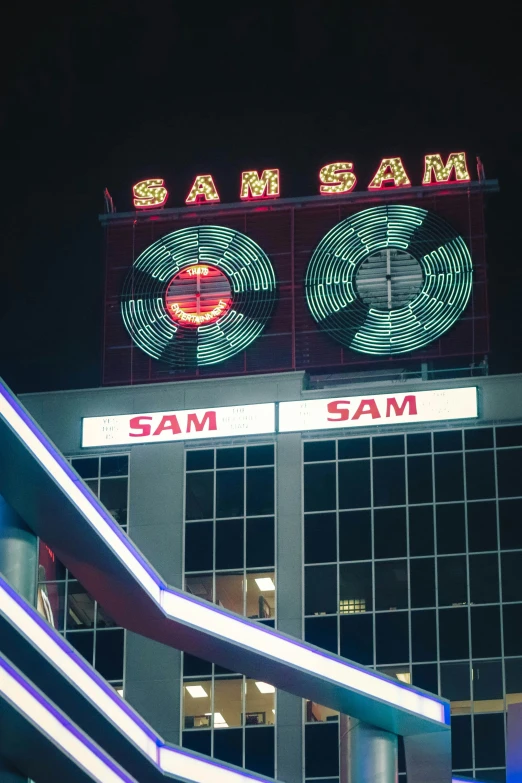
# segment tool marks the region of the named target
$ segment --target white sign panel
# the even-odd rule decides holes
[[[471,418],[477,417],[477,387],[467,387],[465,388],[360,396],[341,396],[333,398],[279,403],[279,432],[375,426]]]
[[[207,438],[216,438],[271,433],[275,433],[275,403],[187,410],[83,418],[82,447],[95,447],[117,445],[126,445]]]

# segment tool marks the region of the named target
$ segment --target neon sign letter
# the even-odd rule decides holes
[[[257,171],[243,171],[241,177],[241,181],[240,198],[243,200],[279,197],[280,193],[279,182],[279,169],[267,169],[262,172],[260,177]]]
[[[407,175],[400,157],[382,159],[379,167],[374,177],[368,187],[368,189],[379,189],[386,185],[397,187],[406,187],[412,185]]]
[[[349,162],[338,162],[325,165],[319,172],[320,186],[320,193],[326,195],[347,193],[353,190],[357,181],[355,174],[353,174],[353,163]]]
[[[189,193],[186,199],[186,203],[215,202],[219,202],[220,198],[211,175],[198,175],[195,180]]]
[[[471,178],[467,168],[466,156],[465,152],[460,152],[450,154],[445,165],[444,165],[440,154],[431,154],[424,156],[425,166],[423,181],[423,185],[428,185],[432,183],[432,175],[435,174],[435,183],[449,182],[453,170],[455,171],[455,181],[470,181]]]
[[[133,203],[135,208],[153,208],[162,206],[166,203],[168,196],[168,192],[164,184],[164,179],[147,179],[136,183],[133,187]]]

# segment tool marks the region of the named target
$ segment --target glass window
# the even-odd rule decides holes
[[[480,452],[472,452],[466,454],[466,488],[467,496],[468,500],[493,498],[496,496],[495,487],[495,473],[493,451],[482,451]]]
[[[214,449],[198,449],[196,450],[188,450],[186,453],[186,467],[187,471],[209,469],[213,469],[214,465]]]
[[[337,565],[324,565],[322,566],[307,566],[305,569],[305,614],[309,615],[318,614],[331,614],[337,612]]]
[[[377,561],[375,564],[375,606],[376,610],[383,610],[407,608],[408,604],[408,589],[407,566],[406,560],[395,560],[393,561]]]
[[[251,679],[245,679],[245,719],[244,721],[247,726],[264,724],[273,725],[275,720],[275,688],[269,684]]]
[[[458,500],[462,500],[464,496],[463,465],[462,454],[459,453],[455,454],[449,454],[435,455],[435,476],[436,498],[437,502],[445,502]]]
[[[67,601],[67,614],[66,625],[69,630],[75,630],[93,628],[95,615],[95,603],[93,598],[89,595],[78,581],[74,580],[69,580],[68,584]]]
[[[434,451],[438,452],[457,451],[462,450],[462,430],[451,430],[449,431],[442,431],[434,432]]]
[[[506,700],[508,704],[522,701],[522,658],[518,658],[514,659],[506,659],[505,662],[506,694]]]
[[[373,606],[372,573],[372,563],[349,563],[351,564],[341,564],[339,573],[340,579],[340,602],[337,610],[341,614],[350,614],[368,611],[372,611]]]
[[[102,457],[101,460],[100,473],[101,477],[128,476],[128,455],[114,455],[116,456]]]
[[[469,657],[468,618],[468,613],[467,608],[452,608],[439,610],[439,640],[440,656],[441,660],[457,660]]]
[[[407,435],[407,448],[408,454],[414,454],[427,453],[431,452],[431,433],[413,433]]]
[[[428,503],[433,501],[432,459],[431,454],[426,456],[408,457],[408,499],[410,504],[423,503]]]
[[[339,774],[339,740],[337,723],[313,723],[305,726],[305,777],[335,776]]]
[[[305,619],[305,641],[316,646],[337,654],[338,649],[337,630],[337,616],[327,616],[325,617],[309,617]]]
[[[389,456],[403,454],[405,449],[403,435],[390,435],[388,436],[374,436],[372,444],[373,453],[373,457]]]
[[[127,521],[127,504],[128,482],[128,478],[115,478],[113,479],[103,479],[100,483],[100,499],[114,519],[121,525],[126,525]]]
[[[93,664],[94,648],[94,631],[81,631],[77,632],[68,632],[66,635],[67,640],[88,663]]]
[[[522,627],[522,604],[509,604],[503,606],[502,610],[503,618],[504,642],[504,655],[511,656],[522,655],[522,635],[520,631]]]
[[[338,721],[339,713],[327,707],[318,704],[308,699],[305,704],[305,721],[315,723],[315,722]]]
[[[466,551],[465,518],[465,513],[464,504],[452,504],[436,505],[436,512],[437,534],[437,550],[438,554],[462,553]]]
[[[212,683],[211,679],[203,679],[201,680],[193,680],[185,682],[183,688],[183,720],[185,729],[208,728],[211,726],[211,719],[212,715],[211,711]]]
[[[242,720],[242,695],[243,677],[238,677],[220,678],[214,679],[214,705],[213,724],[215,729],[241,726]]]
[[[522,601],[522,552],[505,552],[501,554],[502,572],[502,597],[504,602],[517,601]]]
[[[239,766],[243,766],[243,733],[241,729],[238,728],[225,731],[219,731],[214,733],[214,738],[213,757],[227,763]]]
[[[408,612],[387,612],[381,613],[375,615],[376,627],[376,656],[377,664],[400,663],[409,661],[409,647]]]
[[[496,427],[496,443],[497,447],[505,447],[522,445],[522,425],[516,425],[514,426]]]
[[[274,517],[261,517],[246,520],[246,568],[275,565],[275,530]]]
[[[376,509],[374,515],[374,539],[375,557],[379,559],[384,558],[401,557],[405,557],[407,553],[406,528],[406,509],[401,507],[386,509]]]
[[[233,447],[231,448],[221,448],[216,451],[216,468],[223,468],[244,467],[244,447]]]
[[[410,554],[412,557],[419,556],[434,554],[434,537],[433,510],[432,506],[409,507],[409,530]]]
[[[338,441],[338,459],[352,459],[368,457],[370,456],[370,439],[366,437],[367,438],[356,438],[342,439]]]
[[[304,441],[304,461],[307,462],[323,461],[328,460],[335,460],[335,441],[332,440],[328,441]]]
[[[308,464],[304,466],[304,511],[315,511],[336,509],[336,468],[335,463],[320,463],[318,464]]]
[[[109,630],[101,630],[96,634],[95,659],[95,665],[100,674],[107,680],[123,680],[124,646],[124,633],[123,629],[111,629]]]
[[[435,661],[437,657],[436,610],[428,610],[426,611],[415,611],[411,613],[412,654],[412,660],[417,662],[424,661]]]
[[[216,473],[216,517],[219,518],[243,516],[244,512],[244,470],[221,470]]]
[[[411,604],[412,608],[432,607],[436,605],[435,594],[435,564],[433,558],[423,558],[421,559],[413,559],[410,563],[410,582]]]
[[[477,502],[475,503],[468,503],[467,507],[468,519],[468,545],[471,552],[485,551],[497,549],[497,523],[496,502]]]
[[[267,571],[263,572],[247,572],[246,579],[246,616],[250,619],[256,619],[265,620],[275,617],[275,576],[273,571]]]
[[[417,665],[413,664],[412,669],[412,681],[415,686],[432,693],[438,694],[438,681],[437,664],[423,664]]]
[[[344,462],[338,463],[339,485],[339,508],[344,509],[350,509],[370,507],[371,503],[371,496],[370,489],[371,485],[370,472],[370,460],[355,460],[350,462]]]
[[[473,763],[472,752],[471,715],[458,715],[452,718],[452,769],[465,769],[471,767]]]
[[[468,714],[471,710],[471,699],[470,668],[469,660],[465,662],[449,663],[442,663],[440,668],[441,690],[441,696],[447,699],[451,702],[451,715]]]
[[[73,467],[81,478],[85,479],[94,478],[98,478],[98,473],[99,461],[98,457],[94,457],[90,458],[80,458],[71,460],[72,467]]]
[[[185,571],[206,571],[213,569],[213,522],[201,522],[185,525]]]
[[[519,523],[522,518],[522,500],[510,500],[499,502],[500,543],[501,549],[517,549],[522,548],[522,524]]]
[[[241,568],[244,564],[244,524],[243,519],[233,519],[229,520],[219,520],[216,524],[216,569],[220,570],[225,569]]]
[[[472,654],[474,658],[496,657],[501,655],[500,607],[496,606],[471,606],[471,624]]]
[[[207,675],[211,675],[212,671],[212,663],[187,653],[183,653],[183,673],[185,677],[189,677],[193,676],[200,677]]]
[[[244,579],[242,571],[241,573],[231,574],[230,573],[224,574],[217,573],[215,579],[215,601],[218,606],[223,607],[238,614],[244,615]]]
[[[458,556],[456,557],[441,557],[437,558],[438,583],[438,598],[440,606],[455,606],[467,603],[467,585],[466,562],[465,556]]]
[[[189,593],[207,601],[212,603],[214,602],[213,589],[213,578],[212,574],[198,574],[185,577],[185,590]]]
[[[265,444],[258,446],[251,446],[247,447],[247,466],[274,465],[274,444]]]
[[[503,711],[504,707],[504,698],[502,676],[502,660],[494,661],[474,661],[472,671],[474,712],[496,712]]]
[[[211,756],[211,741],[212,731],[208,730],[194,731],[183,731],[182,736],[182,743],[183,747],[208,756]]]
[[[305,514],[304,528],[305,563],[328,562],[332,562],[337,559],[336,532],[336,517],[335,513],[323,513],[319,514]]]
[[[405,504],[405,463],[403,458],[390,458],[383,460],[373,460],[373,485],[374,505],[381,506],[401,505]]]
[[[374,654],[373,649],[373,616],[370,614],[354,613],[356,614],[343,614],[340,618],[340,655],[344,657],[364,665],[373,665]]]
[[[497,713],[495,714],[479,714],[474,716],[475,760],[476,767],[492,767],[505,765],[505,756],[504,713]]]
[[[245,768],[264,776],[274,778],[275,758],[275,741],[274,728],[267,726],[245,730]]]
[[[103,628],[113,628],[117,626],[116,622],[106,610],[98,603],[96,603],[96,626],[98,629]]]
[[[498,558],[497,554],[481,554],[477,555],[471,555],[469,559],[470,579],[470,602],[475,604],[484,603],[495,603],[499,601],[499,587]]]
[[[493,447],[493,428],[474,428],[464,430],[465,442],[465,446],[466,450],[489,448]]]
[[[40,539],[39,542],[39,552],[38,581],[59,581],[66,579],[66,570],[63,564],[57,558],[54,552]]]
[[[371,559],[372,555],[372,536],[371,513],[368,509],[359,511],[339,512],[339,557],[341,561],[352,560],[360,560]]]
[[[509,449],[497,451],[498,492],[499,497],[506,497],[519,496],[522,491],[520,482],[520,478],[522,471],[522,448],[516,449]]]
[[[186,478],[186,499],[185,518],[188,520],[209,519],[213,517],[214,474],[211,472],[203,472],[195,474],[187,473]]]
[[[252,468],[247,470],[247,515],[262,515],[274,513],[274,467],[266,467],[264,468]]]
[[[37,599],[37,609],[40,615],[44,617],[50,625],[59,631],[63,631],[64,627],[65,586],[65,582],[48,582],[38,584]]]

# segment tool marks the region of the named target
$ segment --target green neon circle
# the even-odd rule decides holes
[[[307,269],[305,284],[307,304],[314,319],[330,336],[342,344],[360,353],[385,356],[415,351],[438,339],[458,320],[468,303],[472,288],[472,263],[469,251],[462,237],[443,219],[427,210],[405,205],[384,205],[361,211],[340,222],[323,237],[313,254]],[[363,302],[356,290],[356,274],[364,260],[373,253],[386,248],[396,248],[406,251],[419,261],[423,274],[423,284],[415,297],[402,307],[389,310],[377,309]]]
[[[133,341],[149,356],[177,367],[191,367],[217,364],[245,350],[262,332],[270,318],[275,300],[276,283],[274,270],[268,257],[254,241],[242,233],[223,226],[201,225],[185,228],[168,234],[147,247],[135,261],[125,281],[121,302],[121,312],[125,326]],[[223,271],[230,282],[233,300],[230,309],[214,323],[202,325],[196,328],[173,322],[164,306],[166,288],[176,273],[185,267],[198,263],[212,265]]]

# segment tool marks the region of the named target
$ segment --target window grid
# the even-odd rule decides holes
[[[399,660],[392,665],[406,670],[412,677],[412,664],[427,666],[436,665],[437,682],[441,693],[444,674],[450,671],[448,665],[462,663],[468,666],[469,697],[467,710],[462,712],[463,707],[456,708],[456,715],[469,715],[471,722],[471,748],[472,758],[466,768],[459,766],[459,771],[475,775],[486,770],[504,770],[502,764],[486,765],[477,758],[476,737],[477,725],[474,719],[506,710],[507,698],[506,662],[512,661],[514,666],[522,665],[522,649],[511,650],[506,656],[504,640],[504,623],[502,606],[522,604],[521,594],[503,599],[503,552],[522,553],[522,545],[513,548],[512,542],[504,543],[501,533],[501,504],[505,501],[522,499],[522,492],[505,478],[502,488],[499,482],[499,463],[498,454],[502,454],[504,469],[511,455],[514,460],[522,456],[522,437],[510,439],[514,432],[502,434],[504,445],[498,445],[498,432],[513,425],[500,425],[495,428],[480,428],[486,436],[492,429],[493,435],[490,445],[474,449],[465,439],[475,428],[442,431],[447,439],[456,439],[446,450],[438,450],[441,440],[436,444],[433,432],[424,434],[429,435],[429,446],[419,450],[409,450],[408,433],[401,435],[403,448],[396,453],[376,455],[375,442],[388,437],[382,434],[370,436],[347,438],[314,438],[303,441],[303,468],[306,476],[306,466],[335,464],[335,509],[329,505],[304,511],[305,521],[314,515],[316,520],[323,513],[325,524],[330,514],[335,513],[336,560],[328,558],[306,562],[304,566],[305,578],[308,569],[316,569],[324,565],[336,566],[336,610],[304,613],[305,618],[336,617],[337,652],[341,652],[341,616],[346,615],[349,598],[341,595],[341,566],[345,564],[355,565],[368,564],[371,571],[371,602],[364,607],[372,613],[373,643],[373,660],[363,662],[378,670],[383,670],[388,666],[378,659],[379,652],[375,641],[377,637],[377,617],[391,613],[388,609],[376,609],[376,568],[382,563],[402,563],[407,568],[407,604],[395,610],[394,614],[407,614],[409,660]],[[458,601],[456,605],[466,609],[468,656],[449,657],[441,652],[441,615],[452,611],[455,606],[441,600],[440,585],[441,562],[450,567],[452,559],[456,567],[460,566],[459,558],[464,558],[465,570],[465,601]],[[370,512],[371,532],[371,557],[353,560],[340,558],[340,515],[345,511],[364,511]],[[405,513],[405,551],[403,556],[389,557],[376,557],[376,513],[386,509],[397,509]],[[339,464],[369,463],[370,496],[371,503],[346,509],[341,506]],[[402,461],[404,474],[404,503],[378,506],[375,501],[375,463],[398,459]],[[478,512],[485,502],[494,502],[496,511],[495,527],[496,547],[471,546],[470,529],[470,512],[474,509]],[[413,649],[412,617],[421,618],[426,610],[434,610],[436,640],[436,658],[427,658],[417,661]],[[433,512],[433,554],[420,554],[411,552],[411,508],[431,508]],[[430,456],[432,499],[428,502],[410,502],[410,474],[409,457]],[[474,641],[483,626],[482,619],[475,611],[482,608],[498,612],[500,627],[500,646],[494,655],[474,654]],[[426,562],[427,567],[432,560],[435,566],[433,577],[435,601],[412,606],[412,585],[411,564]],[[484,595],[482,601],[473,599],[473,575],[471,565],[477,570],[486,555],[492,555],[497,567],[497,585],[490,601]],[[463,546],[455,546],[455,551],[445,551],[446,547],[440,548],[438,528],[442,529],[447,510],[451,511],[451,506],[463,512]],[[493,698],[488,705],[483,696],[474,696],[477,679],[474,672],[480,676],[479,664],[491,665],[495,670],[500,661],[502,690],[501,699]],[[468,454],[491,454],[494,471],[494,483],[491,490],[484,490],[482,498],[475,485],[470,496],[469,477],[477,483],[476,474],[470,473],[472,463]],[[452,455],[452,461],[462,473],[461,488],[454,498],[440,501],[437,492],[437,480],[440,488],[442,483],[440,473],[444,468],[444,455]],[[340,457],[339,442],[367,439],[370,445],[369,453],[365,456],[357,455]],[[323,454],[328,452],[327,443],[335,442],[334,457],[314,459],[314,455],[306,457],[306,444],[321,444]],[[312,576],[308,584],[315,583]],[[390,467],[397,465],[391,461]],[[505,514],[509,508],[505,504]],[[316,574],[324,573],[317,569]]]

